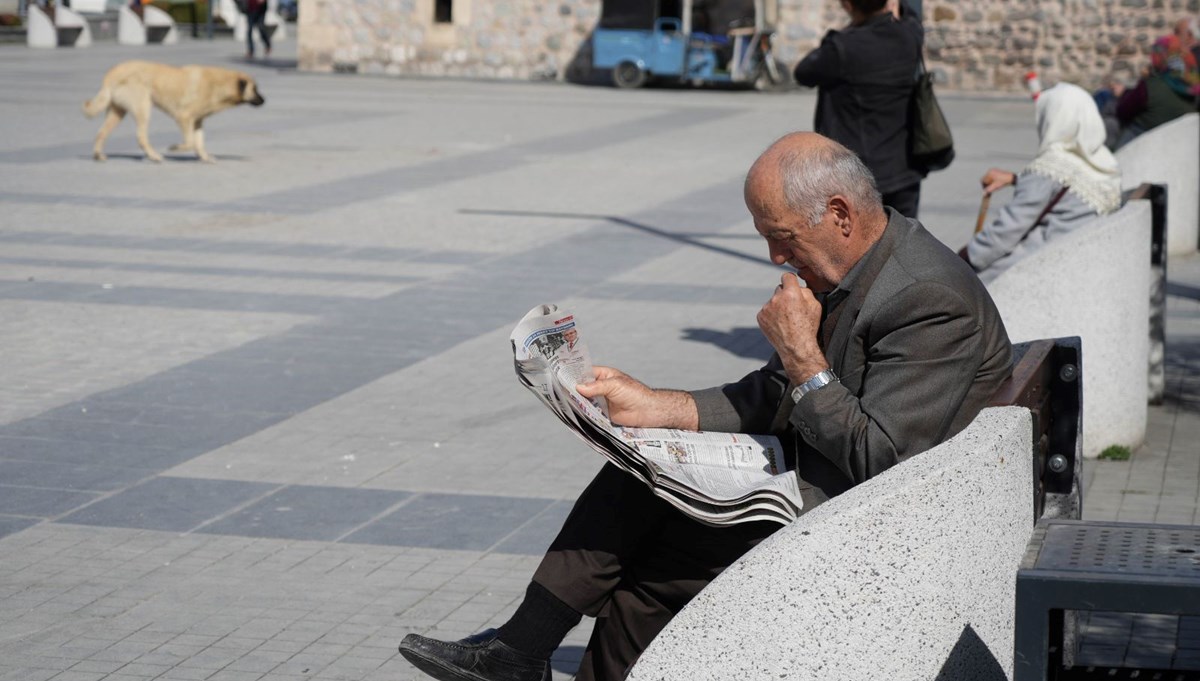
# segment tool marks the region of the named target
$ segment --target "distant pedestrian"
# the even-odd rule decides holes
[[[917,219],[921,182],[927,172],[910,159],[910,108],[923,45],[923,28],[919,16],[907,2],[902,6],[899,0],[842,0],[841,4],[850,17],[850,25],[842,30],[830,30],[819,45],[797,65],[794,74],[798,84],[819,89],[813,130],[844,145],[856,153],[873,174],[885,205],[893,207],[906,217]]]
[[[1145,132],[1187,114],[1197,110],[1197,97],[1200,92],[1200,71],[1195,58],[1190,51],[1186,50],[1176,35],[1161,37],[1151,48],[1151,72],[1139,81],[1136,87],[1124,93],[1118,102],[1117,113],[1123,126],[1118,148]]]
[[[265,19],[268,7],[266,0],[244,0],[244,9],[247,20],[247,50],[246,59],[254,59],[255,49],[253,37],[253,32],[257,27],[264,49],[264,56],[269,57],[271,52],[270,35],[265,24]]]
[[[1179,39],[1182,48],[1190,52],[1196,61],[1200,63],[1200,41],[1197,41],[1196,30],[1196,25],[1192,19],[1188,18],[1182,18],[1177,21],[1173,30],[1173,35]]]

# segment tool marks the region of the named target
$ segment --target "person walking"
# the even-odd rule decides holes
[[[268,7],[266,0],[244,0],[244,9],[247,20],[247,50],[246,59],[253,59],[255,55],[255,48],[253,36],[254,31],[257,27],[264,49],[264,56],[269,57],[271,52],[270,35],[265,24],[265,19]]]
[[[842,5],[852,21],[846,29],[829,31],[819,46],[805,57],[794,69],[795,80],[801,85],[819,88],[813,130],[840,143],[856,153],[873,174],[885,205],[892,207],[906,217],[916,219],[920,201],[920,184],[927,172],[912,160],[910,150],[910,112],[916,76],[920,65],[923,45],[923,28],[918,15],[907,3],[902,6],[898,0],[842,0]]]

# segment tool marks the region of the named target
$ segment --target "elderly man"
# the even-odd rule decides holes
[[[793,266],[808,288],[789,272],[758,314],[758,325],[777,352],[764,367],[735,383],[695,392],[652,389],[613,368],[596,367],[597,380],[578,389],[587,397],[605,396],[613,421],[625,425],[777,434],[785,444],[800,478],[805,510],[954,435],[966,426],[1010,372],[1011,347],[995,307],[972,270],[917,223],[883,207],[870,172],[850,150],[815,133],[795,133],[778,140],[755,162],[745,181],[745,202],[775,264]],[[766,522],[715,528],[694,521],[653,496],[643,484],[609,464],[605,466],[582,495],[535,573],[522,604],[504,626],[450,644],[410,633],[399,648],[407,659],[434,678],[459,681],[549,681],[549,656],[584,614],[598,618],[576,679],[620,679],[666,623],[716,575],[779,526]]]

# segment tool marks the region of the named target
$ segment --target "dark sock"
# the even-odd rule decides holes
[[[548,659],[572,628],[581,621],[582,615],[563,602],[538,583],[532,581],[527,589],[525,598],[509,621],[498,629],[497,638],[504,643],[520,651],[541,659]]]

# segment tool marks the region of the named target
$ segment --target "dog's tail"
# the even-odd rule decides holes
[[[92,118],[107,109],[111,101],[111,94],[110,90],[107,86],[103,86],[95,97],[83,103],[83,111],[87,117]]]

